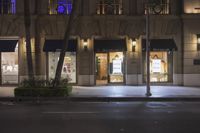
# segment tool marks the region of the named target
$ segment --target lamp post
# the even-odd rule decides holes
[[[146,79],[146,96],[150,96],[152,95],[150,89],[150,61],[149,56],[150,58],[150,52],[149,47],[150,49],[149,33],[150,26],[149,25],[149,0],[146,0],[146,70],[147,74]]]

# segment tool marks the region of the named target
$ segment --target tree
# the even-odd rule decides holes
[[[76,16],[76,14],[78,7],[81,4],[79,4],[81,0],[73,0],[73,4],[71,14],[69,15],[68,22],[66,26],[63,42],[62,47],[59,58],[58,64],[56,70],[55,78],[53,83],[53,87],[55,87],[59,86],[60,82],[62,69],[64,60],[65,54],[66,51],[68,46],[68,42],[70,35],[71,30],[73,27],[73,22]]]
[[[26,41],[26,51],[28,71],[28,78],[29,80],[33,80],[34,82],[34,77],[33,66],[31,48],[31,35],[30,31],[31,25],[30,7],[30,1],[28,0],[24,0],[24,23],[25,27]]]

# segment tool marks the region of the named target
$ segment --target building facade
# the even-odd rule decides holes
[[[200,0],[149,0],[149,7],[146,6],[146,0],[82,0],[76,14],[77,16],[73,22],[69,44],[64,61],[62,73],[62,78],[68,78],[70,83],[80,85],[105,85],[109,84],[140,85],[145,84],[146,74],[145,65],[146,67],[146,57],[145,53],[146,47],[145,43],[146,37],[146,13],[149,12],[150,16],[149,24],[150,28],[150,79],[152,84],[171,85],[200,86],[200,25]],[[56,67],[58,60],[67,21],[72,10],[72,0],[30,0],[31,4],[31,42],[35,77],[42,79],[49,79],[54,78]],[[0,0],[0,38],[1,84],[17,84],[27,78],[26,47],[24,21],[24,9],[23,0]]]

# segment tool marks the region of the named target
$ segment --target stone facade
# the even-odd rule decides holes
[[[144,13],[145,9],[145,0],[123,0],[123,11],[122,15],[97,15],[97,11],[96,4],[99,2],[96,0],[83,0],[80,6],[72,28],[71,37],[78,39],[77,58],[77,85],[95,85],[95,64],[94,39],[98,38],[103,39],[113,39],[122,38],[126,39],[127,45],[127,51],[125,51],[125,67],[124,84],[131,85],[139,85],[144,84],[144,55],[142,51],[142,41],[145,37],[145,23],[146,21]],[[194,14],[189,12],[189,8],[193,9],[195,7],[186,0],[169,0],[170,3],[169,14],[150,15],[150,38],[157,39],[174,38],[178,50],[173,53],[173,78],[170,84],[179,85],[189,85],[200,86],[200,65],[193,65],[193,59],[200,59],[200,53],[197,49],[197,40],[196,35],[200,33],[200,29],[199,25],[200,21],[200,14]],[[43,50],[45,39],[62,39],[65,31],[64,31],[69,15],[49,15],[48,8],[48,4],[49,0],[31,0],[31,32],[35,73],[36,77],[43,78],[47,78],[48,69],[47,54]],[[16,0],[16,14],[10,15],[0,15],[0,39],[18,38],[19,42],[19,81],[21,81],[28,76],[27,75],[24,25],[23,8],[23,0]],[[136,51],[132,53],[131,46],[131,39],[136,39]],[[84,51],[83,46],[83,39],[88,39],[88,51]],[[200,4],[200,0],[192,0],[196,2]]]

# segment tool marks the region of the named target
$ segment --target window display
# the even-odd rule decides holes
[[[1,64],[2,74],[2,84],[17,84],[18,82],[18,44],[15,49],[15,52],[2,52]]]
[[[150,52],[150,81],[153,82],[167,82],[168,80],[168,63],[167,52]]]
[[[119,82],[123,82],[123,72],[122,74],[123,70],[123,52],[111,52],[109,53],[110,69],[110,82],[116,83]]]
[[[74,52],[66,52],[63,65],[61,76],[61,78],[65,79],[66,78],[68,79],[69,83],[76,83],[76,53]],[[60,52],[49,52],[49,79],[53,79],[55,75],[56,70],[58,61],[59,59]]]

